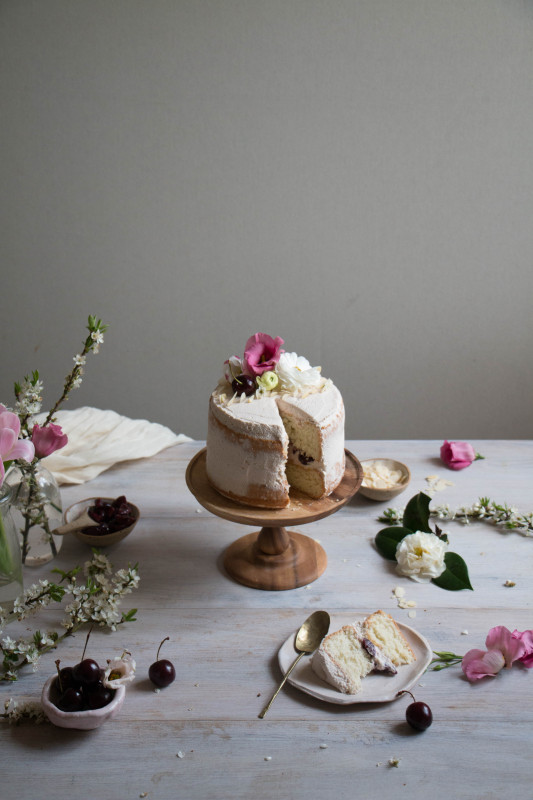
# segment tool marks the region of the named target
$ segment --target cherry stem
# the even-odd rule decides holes
[[[83,662],[84,658],[88,643],[93,627],[93,625],[91,625],[91,626],[86,637],[85,644],[82,655],[81,660]]]
[[[61,663],[59,658],[55,662],[58,675],[58,680],[60,691],[62,694],[63,692],[62,682],[61,680],[59,664]]]
[[[170,639],[170,637],[168,636],[162,640],[159,646],[156,657],[156,661],[159,660],[159,653],[162,646],[164,642]]]
[[[408,694],[410,695],[414,703],[415,702],[416,702],[415,698],[411,692],[407,690],[402,690],[397,693],[397,696],[400,696],[407,693]]]

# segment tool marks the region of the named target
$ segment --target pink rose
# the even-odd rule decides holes
[[[455,470],[460,470],[466,468],[478,457],[472,446],[466,442],[451,442],[445,441],[441,447],[440,452],[441,459],[448,468]]]
[[[41,428],[38,424],[34,425],[31,438],[35,448],[35,452],[38,458],[43,458],[64,447],[68,441],[68,436],[64,434],[60,426],[49,422],[47,426]]]
[[[524,644],[526,649],[524,655],[517,659],[527,668],[533,668],[533,630],[528,630],[521,632],[517,630],[512,632],[512,637],[519,640]]]
[[[267,371],[273,371],[275,365],[278,361],[282,352],[281,347],[285,341],[279,337],[273,338],[266,334],[262,333],[256,333],[248,339],[245,347],[244,358],[245,371],[251,376],[257,376]]]

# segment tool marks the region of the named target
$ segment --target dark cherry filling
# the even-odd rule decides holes
[[[293,454],[297,454],[298,455],[298,459],[303,465],[307,465],[315,460],[314,459],[314,458],[304,453],[297,448],[293,446]]]

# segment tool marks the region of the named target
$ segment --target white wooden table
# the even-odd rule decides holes
[[[472,685],[457,667],[437,672],[428,671],[415,687],[416,698],[431,705],[435,722],[425,733],[415,733],[405,723],[406,698],[389,703],[341,707],[318,701],[287,685],[263,721],[256,717],[281,678],[276,651],[315,608],[335,614],[368,613],[380,608],[421,632],[435,649],[463,653],[474,647],[483,648],[487,630],[496,625],[522,630],[533,627],[532,596],[533,540],[486,523],[446,523],[452,549],[465,557],[475,591],[450,592],[399,577],[373,547],[378,513],[391,504],[402,508],[411,496],[428,487],[424,478],[434,473],[455,483],[434,497],[433,504],[470,505],[482,495],[529,513],[533,507],[533,441],[479,441],[472,444],[487,458],[458,473],[445,469],[438,458],[440,441],[351,441],[346,445],[360,460],[377,456],[397,457],[412,468],[410,489],[390,504],[377,504],[358,496],[336,514],[299,529],[321,541],[329,557],[326,572],[312,585],[285,592],[263,592],[239,585],[223,574],[222,557],[225,547],[248,530],[203,511],[185,485],[185,467],[203,443],[179,445],[151,459],[118,465],[87,485],[62,488],[64,506],[84,497],[123,494],[140,506],[142,518],[132,535],[107,552],[115,568],[139,561],[141,586],[126,598],[122,608],[138,607],[137,621],[123,625],[112,635],[96,629],[91,636],[91,655],[102,661],[128,648],[137,660],[137,675],[119,717],[93,732],[72,732],[46,725],[0,726],[2,800],[95,798],[99,800],[147,797],[153,800],[312,798],[501,798],[510,790],[521,798],[533,797],[530,774],[533,739],[533,673],[519,666]],[[42,659],[37,673],[26,672],[16,684],[0,687],[3,697],[37,697],[59,654],[63,665],[79,661],[86,633],[79,633]],[[169,687],[156,694],[147,679],[148,668],[163,637],[170,636],[161,655],[174,661],[178,679]],[[67,540],[54,565],[66,568],[85,561],[90,551],[75,539]],[[391,590],[400,584],[417,604],[415,620],[398,607]],[[26,583],[49,574],[50,565],[27,574]],[[400,759],[397,767],[389,766],[389,759]]]

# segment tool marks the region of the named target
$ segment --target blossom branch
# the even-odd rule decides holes
[[[135,620],[136,608],[121,614],[118,608],[122,598],[139,585],[138,565],[119,570],[111,576],[111,565],[107,558],[96,551],[91,561],[87,562],[84,570],[86,577],[85,583],[78,583],[77,576],[81,569],[77,567],[66,572],[53,570],[61,576],[59,583],[42,580],[32,586],[20,597],[15,600],[13,612],[5,617],[0,613],[0,628],[16,620],[21,621],[52,602],[60,602],[68,595],[71,599],[65,610],[65,616],[61,624],[65,630],[61,633],[54,631],[43,633],[37,630],[30,639],[14,640],[7,636],[0,642],[0,648],[3,658],[0,681],[15,681],[19,670],[31,663],[36,670],[39,659],[47,652],[56,648],[62,640],[72,635],[86,623],[95,624],[115,630],[119,624]]]
[[[494,503],[490,498],[482,497],[470,507],[465,505],[453,511],[448,505],[442,505],[430,510],[430,515],[439,519],[450,521],[457,520],[464,524],[469,524],[473,521],[485,521],[504,528],[506,532],[514,530],[525,536],[533,536],[533,512],[526,514],[521,514],[516,509],[505,504]],[[392,524],[401,524],[404,511],[388,507],[378,519]]]

